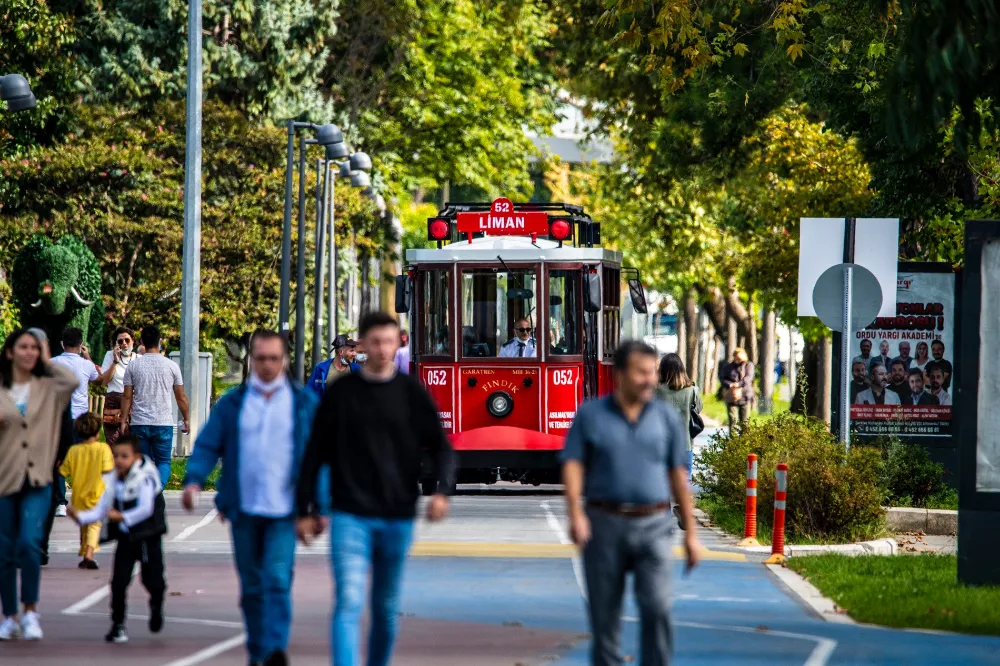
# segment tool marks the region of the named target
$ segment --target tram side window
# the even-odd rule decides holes
[[[536,275],[534,270],[513,270],[509,273],[485,269],[473,269],[462,272],[461,301],[462,323],[462,355],[466,357],[528,356],[534,358],[537,354],[535,346],[536,334],[535,309]],[[516,343],[514,328],[524,318],[533,330],[524,346],[524,352],[520,354],[510,353]],[[509,342],[511,349],[503,350]]]
[[[580,353],[581,272],[577,270],[551,270],[549,274],[549,310],[548,314],[549,324],[549,353],[555,355],[572,355]]]
[[[449,271],[441,270],[424,272],[423,277],[422,310],[423,314],[423,335],[422,354],[427,355],[450,355],[450,332],[451,328],[449,318],[450,309],[449,302]]]
[[[611,358],[619,343],[621,328],[620,312],[621,294],[621,279],[619,269],[604,266],[602,278],[604,327],[603,333],[604,345],[604,358]]]

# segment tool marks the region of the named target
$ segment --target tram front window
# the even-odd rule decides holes
[[[450,355],[449,333],[450,326],[449,317],[449,271],[443,270],[426,271],[423,275],[422,307],[423,311],[423,338],[421,348],[422,354],[433,356],[445,356]]]
[[[580,354],[580,320],[581,274],[579,269],[575,270],[550,270],[548,283],[549,305],[548,317],[549,321],[549,353],[553,355],[571,355]]]
[[[535,301],[536,275],[534,270],[513,270],[509,272],[498,272],[491,269],[470,269],[462,273],[461,309],[462,313],[462,349],[464,357],[536,357]]]

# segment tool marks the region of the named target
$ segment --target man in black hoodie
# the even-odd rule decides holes
[[[358,330],[369,359],[360,372],[343,376],[328,387],[319,408],[302,465],[297,494],[299,539],[308,544],[324,527],[316,506],[316,480],[320,467],[328,463],[331,471],[331,496],[330,541],[336,592],[332,633],[334,666],[353,666],[360,662],[359,629],[371,569],[371,633],[367,663],[371,666],[388,666],[392,655],[402,583],[402,570],[413,535],[422,454],[431,455],[439,491],[428,501],[427,518],[433,522],[446,517],[454,465],[453,452],[440,423],[437,407],[417,380],[396,370],[394,361],[400,338],[398,323],[386,313],[374,312],[363,317]]]

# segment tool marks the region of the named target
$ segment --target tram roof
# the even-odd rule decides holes
[[[408,249],[405,254],[406,261],[416,263],[466,263],[497,262],[498,254],[506,262],[572,262],[576,261],[591,262],[603,261],[621,264],[623,253],[600,247],[589,248],[566,245],[560,247],[558,242],[539,237],[533,244],[529,237],[509,236],[487,236],[473,239],[471,243],[465,240],[457,241],[436,249]]]

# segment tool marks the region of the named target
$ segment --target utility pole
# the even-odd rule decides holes
[[[184,220],[181,299],[181,367],[184,385],[189,401],[189,434],[182,452],[190,452],[199,427],[201,392],[199,372],[200,302],[200,281],[202,136],[202,0],[189,0],[187,89],[184,205]]]

